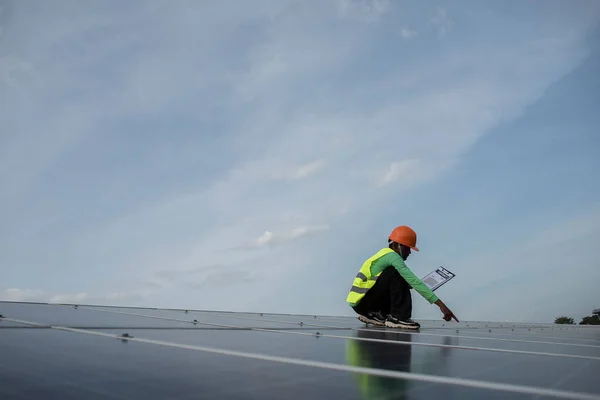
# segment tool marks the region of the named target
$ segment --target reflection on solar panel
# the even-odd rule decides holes
[[[210,311],[0,302],[0,399],[190,399],[282,399],[333,398],[337,399],[536,398],[600,399],[600,328],[592,326],[482,322],[454,323],[423,321],[421,331],[413,332],[366,326],[353,317],[216,312]]]

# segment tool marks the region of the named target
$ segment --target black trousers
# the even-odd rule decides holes
[[[384,317],[389,314],[401,320],[406,320],[411,318],[412,314],[412,300],[410,291],[411,287],[395,268],[390,266],[385,269],[378,278],[375,284],[353,309],[359,314],[365,314],[368,312],[375,312],[380,311]]]

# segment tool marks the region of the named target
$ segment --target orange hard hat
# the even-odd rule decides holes
[[[398,226],[390,233],[389,240],[393,241],[400,244],[407,246],[416,251],[420,251],[416,246],[417,236],[414,230],[407,226]]]

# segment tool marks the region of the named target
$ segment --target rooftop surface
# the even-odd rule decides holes
[[[208,311],[0,302],[0,399],[8,399],[275,399],[431,399],[440,398],[473,399],[477,398],[544,399],[549,398],[600,399],[600,327],[593,326],[483,322],[420,321],[422,330],[413,332],[368,326],[351,317],[214,312]]]

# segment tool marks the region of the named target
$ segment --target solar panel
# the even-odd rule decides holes
[[[351,317],[218,312],[203,310],[175,310],[77,305],[32,304],[0,302],[0,355],[0,399],[77,398],[95,399],[166,398],[189,399],[284,399],[329,398],[360,399],[499,398],[555,398],[600,399],[600,327],[488,322],[465,322],[423,321],[419,333],[368,326]]]

